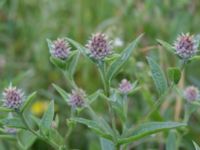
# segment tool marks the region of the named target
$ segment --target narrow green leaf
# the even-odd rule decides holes
[[[195,150],[200,150],[200,149],[199,145],[195,142],[193,140],[193,144],[195,148]]]
[[[172,80],[175,84],[179,84],[178,83],[181,77],[181,73],[180,69],[176,68],[172,67],[174,68],[169,68],[168,71],[168,75],[170,80]]]
[[[51,128],[52,120],[53,122],[54,112],[54,101],[52,100],[49,105],[47,110],[44,114],[42,118],[40,123],[40,127],[41,131],[47,133],[45,132]]]
[[[159,39],[157,39],[157,42],[160,44],[165,48],[167,48],[165,49],[172,53],[174,54],[175,52],[173,46],[166,42]]]
[[[166,150],[176,150],[177,149],[176,146],[176,141],[177,141],[175,132],[174,131],[170,131],[168,136],[166,146]]]
[[[0,112],[12,112],[14,110],[4,107],[0,107]]]
[[[112,136],[107,133],[100,127],[99,123],[98,123],[94,121],[82,118],[76,118],[78,117],[74,118],[71,118],[71,120],[85,125],[89,128],[93,130],[93,131],[102,137],[106,138],[107,139],[112,139]]]
[[[69,65],[68,71],[71,77],[73,77],[73,76],[75,72],[76,67],[80,56],[80,52],[76,52],[78,53],[74,56],[73,57]]]
[[[126,47],[122,53],[121,53],[120,57],[117,58],[111,65],[108,70],[107,77],[107,78],[109,81],[110,82],[114,76],[118,73],[123,66],[128,60],[131,56],[131,54],[134,49],[137,45],[142,36],[141,34],[137,39],[130,43],[127,48]]]
[[[69,38],[66,38],[68,41],[69,42],[73,45],[86,57],[90,59],[90,57],[88,55],[89,52],[88,49],[87,49],[79,43]]]
[[[52,56],[51,55],[50,60],[56,67],[57,67],[61,69],[65,69],[66,67],[66,61],[60,59]]]
[[[161,69],[159,65],[152,59],[148,57],[147,56],[148,63],[149,63],[152,74],[152,77],[154,81],[154,83],[159,94],[161,95],[166,91],[168,87],[166,78],[163,71]]]
[[[25,101],[20,111],[23,112],[24,112],[24,110],[33,102],[35,95],[36,97],[37,92],[33,92],[33,93],[29,95],[27,99]]]
[[[17,140],[21,146],[22,147],[27,150],[28,149],[32,146],[35,141],[37,137],[29,131],[25,130],[20,130],[17,135]]]
[[[0,135],[0,139],[12,140],[16,140],[16,137],[14,135],[2,134]]]
[[[188,60],[191,62],[196,61],[200,61],[200,56],[194,56]]]
[[[102,138],[100,138],[101,148],[101,150],[115,150],[114,144],[109,140]]]
[[[50,39],[46,39],[49,50],[50,52],[52,48],[52,44],[53,44],[51,40]]]
[[[100,95],[100,94],[104,92],[102,90],[98,90],[92,94],[88,96],[88,99],[90,104],[94,102],[96,99],[97,101],[97,99]]]
[[[62,97],[66,102],[68,102],[69,96],[69,94],[64,90],[62,88],[55,84],[53,84],[53,86]]]
[[[16,118],[8,118],[0,120],[0,124],[8,127],[15,128],[26,129],[26,126],[25,126],[20,118],[14,117]]]
[[[55,142],[53,143],[57,143],[59,145],[63,145],[64,144],[64,140],[60,134],[59,135],[58,131],[53,128],[52,127],[49,131],[49,139],[53,141]]]
[[[150,123],[145,123],[140,126],[137,128],[132,132],[130,131],[128,135],[127,136],[129,137],[121,138],[120,137],[119,144],[121,144],[133,142],[142,138],[149,135],[154,134],[158,132],[159,132],[175,128],[177,128],[182,127],[187,125],[185,123],[169,122],[148,122]]]

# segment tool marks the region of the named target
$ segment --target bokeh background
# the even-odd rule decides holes
[[[164,49],[157,43],[156,39],[161,39],[170,43],[173,43],[178,34],[190,32],[196,34],[200,32],[200,0],[97,0],[99,1],[91,0],[0,0],[0,88],[1,90],[11,82],[16,85],[24,89],[28,93],[34,91],[38,91],[37,99],[31,110],[36,116],[41,116],[46,107],[49,100],[56,99],[56,112],[60,117],[60,123],[59,128],[60,132],[64,134],[66,130],[66,125],[65,120],[69,115],[69,108],[59,96],[52,87],[53,82],[70,92],[68,85],[60,71],[53,66],[49,60],[49,53],[46,41],[47,38],[54,40],[58,37],[69,37],[83,44],[87,42],[91,34],[98,31],[107,33],[114,42],[115,51],[119,52],[131,41],[137,37],[140,33],[146,33],[129,61],[113,82],[111,86],[116,87],[121,79],[125,77],[133,81],[138,80],[141,87],[140,91],[131,98],[130,110],[129,114],[130,122],[136,123],[140,121],[151,108],[157,97],[146,60],[146,56],[150,55],[159,61],[164,70],[170,66],[176,66],[178,63],[178,59]],[[102,87],[100,79],[95,66],[85,58],[81,57],[75,76],[77,84],[84,89],[89,94]],[[69,143],[71,148],[95,150],[100,149],[99,141],[97,137],[84,126],[79,125],[73,133]],[[179,141],[181,149],[188,150],[192,149],[192,139],[200,144],[200,126],[199,112],[197,111],[190,119],[190,125],[188,130]],[[186,71],[179,88],[183,88],[187,85],[193,84],[200,87],[200,76],[199,62],[195,62],[186,66]],[[164,120],[181,120],[183,112],[183,108],[178,117],[174,115],[176,111],[176,106],[175,101],[178,97],[173,94],[166,98],[165,103],[159,108]],[[130,149],[142,150],[146,149],[151,150],[164,148],[166,138],[159,136],[147,138],[132,144]],[[106,105],[104,101],[99,100],[92,105],[98,113],[106,117],[105,111]],[[17,149],[16,143],[0,140],[0,150],[13,150]],[[33,144],[32,150],[51,149],[49,146],[38,140]],[[152,116],[151,120],[159,120],[159,118]]]

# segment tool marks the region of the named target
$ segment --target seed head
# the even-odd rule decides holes
[[[86,95],[84,91],[81,89],[76,89],[72,90],[72,92],[69,98],[69,105],[73,107],[73,108],[82,107],[83,107],[85,103],[85,99]]]
[[[23,102],[23,98],[24,96],[23,92],[19,89],[18,89],[15,87],[9,86],[9,87],[5,89],[3,93],[3,97],[4,105],[9,108],[14,109],[19,109]]]
[[[50,54],[54,57],[64,60],[66,60],[69,54],[71,48],[70,48],[69,44],[66,39],[62,38],[60,39],[59,37],[57,40],[53,41],[50,49]]]
[[[132,89],[133,88],[131,83],[126,79],[123,79],[119,85],[119,91],[124,94],[128,94]]]
[[[101,33],[96,33],[95,35],[94,33],[86,46],[90,51],[90,56],[96,60],[103,60],[107,55],[111,54],[112,49],[111,42],[112,41],[108,41],[108,37],[105,34]]]
[[[183,34],[179,35],[175,43],[174,42],[174,47],[176,51],[176,54],[183,59],[187,59],[190,58],[196,54],[198,50],[198,42],[195,38],[194,35],[190,35],[188,32],[187,34]]]
[[[197,100],[199,97],[199,92],[198,88],[197,88],[193,86],[190,86],[186,88],[184,92],[184,95],[187,101],[189,101],[189,102]]]

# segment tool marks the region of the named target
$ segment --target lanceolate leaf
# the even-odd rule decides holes
[[[40,125],[40,129],[43,130],[44,130],[44,132],[48,130],[49,129],[50,129],[53,119],[54,115],[54,101],[52,100],[49,105],[47,110],[44,114],[41,120]]]
[[[59,145],[63,145],[64,141],[61,135],[60,135],[56,129],[52,128],[49,130],[49,139],[53,141]]]
[[[17,139],[19,140],[17,140],[19,144],[22,148],[26,150],[30,148],[35,141],[36,140],[36,136],[30,132],[26,130],[23,130],[19,131],[19,132],[17,136]]]
[[[53,86],[56,90],[62,97],[66,102],[68,102],[69,96],[69,94],[64,90],[62,88],[55,84],[53,84]]]
[[[101,150],[115,150],[114,144],[109,140],[102,138],[100,138],[101,148]]]
[[[66,67],[66,61],[60,59],[52,56],[51,55],[50,60],[56,67],[57,67],[61,69],[65,69]]]
[[[159,94],[162,95],[166,90],[168,86],[167,85],[167,81],[163,71],[161,69],[159,65],[152,59],[148,57],[147,56],[148,63],[149,63],[152,74],[152,77],[154,81],[154,83]]]
[[[176,145],[176,140],[177,142],[176,137],[176,136],[175,132],[171,131],[168,136],[166,146],[166,150],[177,150]]]
[[[12,112],[14,110],[4,107],[0,107],[0,112]]]
[[[128,132],[131,133],[127,136],[129,137],[121,138],[119,141],[120,144],[128,143],[133,142],[146,136],[162,131],[169,130],[169,129],[181,127],[186,126],[186,124],[185,123],[169,122],[149,122],[151,123],[147,123],[143,124],[137,128],[132,132]]]
[[[16,118],[8,118],[0,120],[0,124],[3,125],[7,126],[8,127],[15,128],[26,129],[26,126],[25,126],[20,118],[14,117]]]
[[[107,77],[109,81],[110,82],[115,75],[119,72],[122,67],[127,61],[130,57],[133,50],[137,45],[142,36],[141,34],[138,38],[128,45],[127,49],[126,47],[125,50],[121,53],[120,57],[117,58],[111,65],[108,71],[107,76]]]
[[[165,49],[172,53],[175,53],[173,46],[166,42],[161,40],[157,39],[158,43],[160,44],[165,48],[167,48]]]
[[[69,65],[68,72],[69,72],[71,77],[73,77],[73,76],[75,72],[76,67],[80,56],[80,52],[79,51],[75,53],[77,54],[74,56],[73,57]]]
[[[169,78],[176,84],[178,84],[179,81],[181,77],[181,73],[180,69],[176,68],[169,68],[168,71]]]
[[[90,53],[88,51],[88,49],[87,49],[83,46],[77,42],[69,38],[66,38],[68,41],[69,42],[77,48],[84,56],[89,58],[90,59],[88,55],[86,54]]]
[[[200,148],[198,144],[193,141],[193,142],[195,149],[196,150],[200,150]]]
[[[112,136],[104,131],[97,122],[90,120],[82,118],[72,118],[71,120],[85,125],[89,128],[91,129],[96,133],[102,137],[107,138],[105,139],[110,139],[111,141],[112,137]]]
[[[33,93],[29,95],[27,99],[26,98],[25,102],[22,107],[20,111],[23,112],[29,105],[30,104],[31,104],[34,99],[34,97],[35,97],[37,92],[33,92]]]

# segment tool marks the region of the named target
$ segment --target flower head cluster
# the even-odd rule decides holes
[[[191,36],[188,32],[187,34],[182,34],[179,36],[174,44],[174,45],[177,55],[183,59],[186,59],[190,58],[196,54],[198,49],[198,42],[192,34]]]
[[[126,79],[123,79],[119,85],[119,91],[124,94],[128,94],[130,91],[131,93],[131,91],[133,88],[132,84]]]
[[[57,40],[53,41],[53,43],[51,45],[50,52],[52,56],[63,60],[66,60],[69,54],[71,48],[70,48],[69,44],[66,39],[62,38],[60,39],[59,37]]]
[[[72,91],[72,92],[69,98],[69,105],[73,107],[73,108],[82,107],[84,106],[85,102],[86,95],[84,91],[81,89],[75,89],[73,90]]]
[[[190,86],[186,88],[184,92],[185,99],[190,102],[193,101],[197,100],[199,97],[199,92],[198,88],[197,88],[193,86]]]
[[[94,33],[86,46],[90,51],[90,56],[96,60],[103,60],[107,55],[111,54],[112,49],[111,42],[112,41],[109,41],[107,36],[105,34],[101,33],[96,33],[95,35]]]
[[[24,96],[23,92],[19,89],[18,89],[15,87],[9,86],[9,87],[5,89],[3,93],[3,97],[4,105],[9,108],[14,109],[19,109],[21,106],[23,102],[23,98]]]

